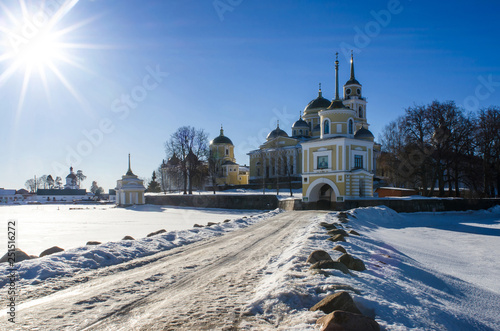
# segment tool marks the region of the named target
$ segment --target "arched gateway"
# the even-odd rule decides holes
[[[310,184],[308,188],[306,193],[307,201],[312,202],[320,202],[329,206],[331,202],[335,202],[337,197],[340,196],[340,192],[338,188],[334,182],[327,178],[318,178]]]

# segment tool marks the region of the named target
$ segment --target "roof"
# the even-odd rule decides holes
[[[232,141],[229,138],[225,136],[224,135],[222,126],[220,130],[220,135],[214,139],[210,142],[210,145],[217,144],[226,144],[233,145]]]
[[[299,128],[303,127],[305,128],[309,128],[309,127],[308,123],[301,118],[300,117],[298,121],[297,119],[297,121],[293,123],[292,128]]]
[[[222,164],[223,166],[228,165],[238,165],[238,164],[229,160],[226,161]]]
[[[309,102],[309,104],[305,107],[304,112],[309,112],[314,109],[319,109],[326,108],[330,105],[331,101],[323,97],[322,96],[322,92],[320,88],[317,98]]]
[[[374,138],[373,134],[367,129],[363,127],[356,131],[356,132],[354,136],[355,139],[364,139],[373,140]]]
[[[38,189],[37,191],[37,195],[48,195],[59,196],[63,195],[67,196],[72,195],[78,196],[85,195],[87,193],[85,189]]]
[[[289,137],[287,133],[281,129],[279,128],[279,124],[276,129],[272,130],[268,135],[266,139],[269,140],[279,137]]]

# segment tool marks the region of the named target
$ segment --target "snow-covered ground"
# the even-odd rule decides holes
[[[332,285],[348,285],[355,290],[349,290],[360,309],[364,314],[375,318],[384,329],[392,330],[500,330],[500,257],[497,253],[500,249],[500,205],[487,211],[399,214],[386,207],[359,208],[351,211],[350,221],[344,228],[357,230],[362,236],[349,236],[346,243],[325,241],[328,237],[324,228],[319,225],[320,220],[339,224],[334,213],[319,218],[309,228],[299,234],[288,249],[266,266],[265,277],[258,287],[253,301],[249,303],[249,308],[267,320],[288,319],[288,324],[308,329],[307,325],[318,317],[318,313],[312,313],[306,310],[331,292]],[[322,249],[330,253],[334,259],[342,254],[331,250],[337,244],[343,245],[349,253],[365,262],[367,270],[363,272],[353,272],[353,276],[347,276],[336,270],[314,275],[305,273],[305,257],[314,250]]]
[[[21,278],[20,284],[25,293],[39,292],[40,280],[56,275],[77,273],[86,278],[85,270],[127,261],[135,257],[146,256],[197,241],[231,232],[231,240],[242,244],[238,252],[252,261],[253,248],[261,253],[263,237],[257,240],[258,234],[269,236],[280,230],[282,234],[274,250],[268,246],[270,256],[266,263],[250,265],[254,278],[241,282],[252,285],[250,290],[242,291],[239,300],[247,293],[244,306],[238,309],[243,315],[223,313],[219,318],[235,319],[239,329],[250,330],[284,329],[289,330],[313,330],[315,320],[324,313],[308,311],[310,307],[332,292],[335,285],[347,286],[360,310],[366,315],[374,317],[385,330],[500,330],[500,286],[498,280],[500,267],[500,206],[487,211],[399,214],[386,207],[372,207],[350,210],[349,223],[341,225],[347,229],[355,229],[361,236],[349,236],[342,244],[349,253],[365,262],[367,270],[346,275],[335,269],[316,274],[308,270],[307,257],[314,250],[323,249],[335,258],[341,255],[331,249],[338,244],[325,240],[329,237],[319,223],[323,221],[339,224],[336,212],[296,212],[279,218],[274,226],[261,226],[277,211],[248,218],[242,218],[210,228],[174,231],[132,242],[113,242],[93,247],[79,248],[38,259],[19,263]],[[133,302],[142,300],[141,293],[122,288],[118,272],[126,272],[127,277],[139,275],[152,268],[147,287],[155,298],[151,303],[151,310],[162,302],[167,308],[169,297],[161,298],[161,292],[173,289],[161,282],[181,282],[190,273],[206,275],[208,270],[216,276],[210,286],[220,286],[224,272],[217,269],[219,248],[209,251],[210,246],[196,246],[191,258],[196,256],[200,259],[187,261],[179,275],[170,273],[160,277],[163,268],[171,267],[169,261],[189,252],[189,246],[174,255],[128,265],[124,268],[89,276],[89,286],[82,289],[62,293],[67,301],[70,295],[80,296],[93,286],[92,278],[112,275],[117,288],[113,290],[107,285],[105,290],[114,295],[93,293],[94,299],[86,301],[79,297],[78,305],[74,306],[74,318],[81,316],[83,323],[94,312],[107,316],[108,312],[99,310],[117,306],[121,293]],[[203,317],[218,312],[212,303],[206,307],[199,301],[196,320],[203,322]],[[219,293],[225,306],[236,306],[239,302],[228,303],[235,286],[230,283],[227,293]],[[64,305],[57,306],[57,291],[53,300],[47,299],[46,304],[53,301],[54,309],[64,309]],[[197,300],[203,299],[202,292],[193,285]],[[96,311],[87,311],[80,302],[86,302]],[[148,306],[136,305],[138,311],[148,310]],[[55,292],[60,285],[56,282],[49,287]],[[141,217],[148,218],[148,212],[140,212]],[[0,274],[6,273],[5,267],[0,265]],[[35,318],[39,316],[35,310],[29,313]],[[219,257],[227,262],[231,255]],[[134,317],[135,324],[140,322],[140,317]],[[113,322],[119,323],[120,319],[112,318]],[[28,310],[31,305],[28,301],[25,306]],[[185,300],[189,300],[190,294],[186,293]],[[213,241],[221,246],[223,241]],[[176,300],[185,296],[180,293]],[[160,263],[165,258],[165,267]],[[246,274],[243,268],[239,274]],[[67,282],[64,277],[59,282]],[[223,287],[215,287],[219,292]]]
[[[26,205],[0,206],[0,222],[5,225],[5,230],[0,235],[0,254],[3,255],[7,250],[7,221],[11,219],[16,220],[17,230],[16,236],[17,247],[31,255],[38,255],[44,250],[53,246],[58,246],[67,250],[85,245],[87,241],[97,241],[101,242],[118,241],[127,235],[139,239],[152,232],[162,229],[169,231],[191,229],[195,223],[205,225],[209,222],[217,222],[254,214],[258,211],[189,208],[162,206],[145,205],[126,208],[117,208],[113,205],[74,205],[62,204],[60,205]]]

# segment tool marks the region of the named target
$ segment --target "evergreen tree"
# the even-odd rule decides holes
[[[152,174],[152,179],[149,183],[147,190],[147,192],[161,192],[161,188],[160,184],[156,181],[156,173],[154,170]]]

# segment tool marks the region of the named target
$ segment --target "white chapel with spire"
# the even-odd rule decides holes
[[[116,194],[116,204],[124,206],[141,204],[145,204],[145,199],[144,194],[145,190],[144,184],[142,179],[139,179],[137,175],[132,172],[131,168],[130,153],[128,156],[128,170],[125,175],[123,175],[121,179],[117,181]]]

